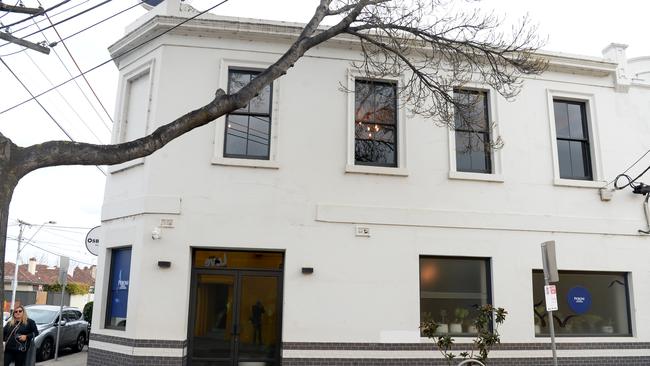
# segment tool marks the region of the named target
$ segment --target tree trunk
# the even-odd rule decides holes
[[[0,288],[0,299],[2,299],[3,310],[4,312],[4,283],[5,273],[4,268],[7,233],[9,210],[12,195],[17,182],[13,173],[9,171],[6,163],[0,161],[0,258],[2,258],[2,266],[0,266],[0,276],[3,280],[3,284]],[[0,365],[4,365],[4,348],[0,354]]]

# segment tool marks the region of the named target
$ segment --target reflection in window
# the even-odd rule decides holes
[[[432,320],[439,324],[437,334],[447,334],[474,336],[476,331],[472,324],[477,313],[476,307],[490,303],[489,263],[487,259],[479,258],[433,257],[420,257],[420,322]]]
[[[125,329],[127,318],[127,310],[130,279],[131,249],[130,246],[125,248],[111,249],[111,260],[107,306],[106,327],[109,328]]]
[[[455,130],[456,162],[456,170],[461,172],[492,173],[491,145],[490,128],[488,113],[488,97],[487,92],[471,90],[454,90],[454,97],[456,104],[454,116]]]
[[[587,125],[586,110],[586,106],[584,102],[554,100],[554,115],[556,130],[557,143],[560,177],[567,179],[592,180],[592,171],[590,155],[589,136]]]
[[[397,167],[397,112],[396,85],[392,83],[364,80],[356,80],[355,85],[355,163],[361,165],[369,165]]]
[[[559,271],[560,282],[556,283],[558,303],[558,310],[553,313],[555,333],[560,336],[631,336],[627,277],[626,273],[604,272],[587,272]],[[533,271],[533,287],[534,303],[533,313],[535,324],[535,332],[537,336],[549,336],[548,315],[545,309],[544,290],[544,276],[542,271]]]
[[[266,86],[256,97],[251,100],[247,106],[232,112],[226,116],[224,152],[225,157],[269,160],[270,146],[271,118],[271,86]],[[260,73],[255,71],[229,70],[229,80],[228,87],[229,93],[237,92]]]

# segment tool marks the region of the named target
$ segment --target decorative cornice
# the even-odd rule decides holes
[[[298,37],[302,29],[302,24],[241,18],[212,16],[208,19],[194,19],[171,31],[167,34],[208,38],[229,37],[233,38],[242,37],[255,40],[291,41]],[[616,73],[617,64],[602,58],[572,55],[545,51],[539,51],[538,55],[545,58],[549,61],[549,70],[552,71],[603,77]],[[109,51],[113,57],[170,29],[185,19],[180,17],[166,16],[157,15],[142,24],[109,47]],[[340,35],[326,43],[331,47],[356,47],[359,43],[355,37],[348,35]],[[164,44],[174,44],[174,42],[166,39]]]

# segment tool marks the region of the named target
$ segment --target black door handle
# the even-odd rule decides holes
[[[236,325],[235,323],[233,326],[233,332],[230,334],[234,336],[239,336],[238,327],[237,323]]]

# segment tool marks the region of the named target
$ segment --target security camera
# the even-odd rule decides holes
[[[156,240],[161,239],[161,230],[159,227],[155,227],[152,231],[151,236],[153,240]]]

